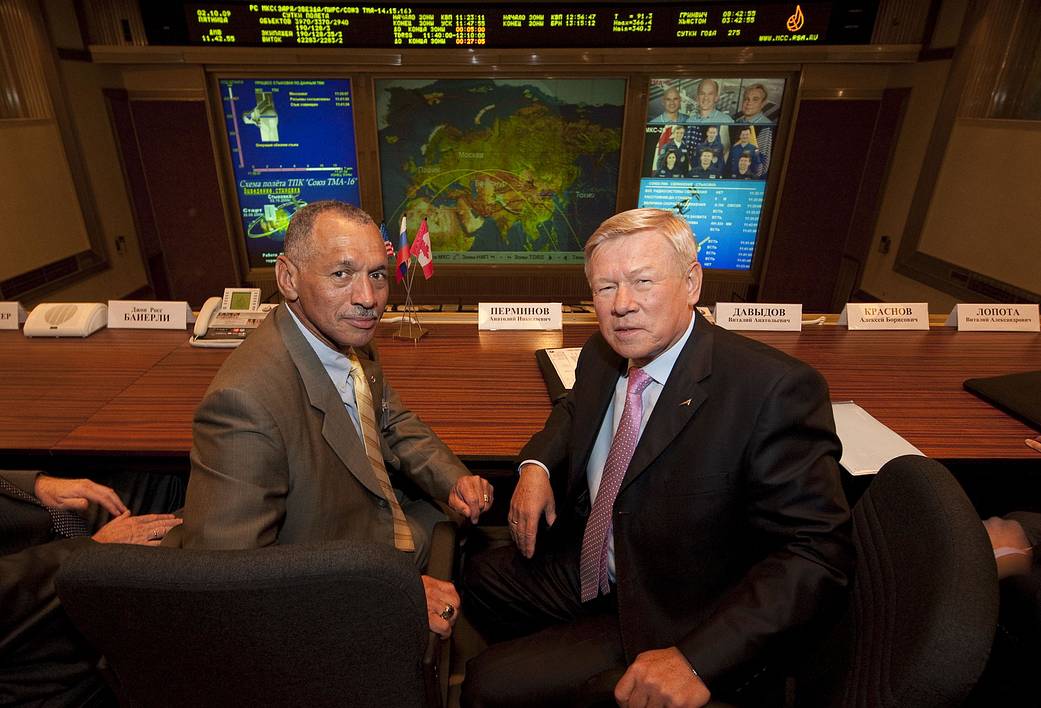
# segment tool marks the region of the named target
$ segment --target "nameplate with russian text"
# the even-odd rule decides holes
[[[562,303],[487,303],[481,302],[479,306],[479,330],[562,330]]]
[[[1036,332],[1041,331],[1041,321],[1038,304],[958,304],[952,310],[944,325],[957,327],[959,331],[995,331]]]
[[[838,325],[845,325],[851,330],[929,330],[928,303],[847,303],[839,317]]]
[[[194,316],[186,301],[110,301],[108,303],[108,325],[110,329],[121,328],[144,329],[185,329],[188,323],[194,322]]]
[[[802,304],[746,303],[721,303],[716,303],[715,316],[715,323],[722,328],[734,330],[801,331]]]
[[[0,302],[0,330],[18,330],[20,324],[25,322],[26,316],[26,311],[19,301],[10,301],[8,302]]]

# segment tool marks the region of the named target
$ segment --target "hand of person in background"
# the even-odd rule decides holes
[[[1041,453],[1041,435],[1033,438],[1029,438],[1025,440],[1025,444],[1029,447],[1040,453]]]
[[[101,543],[119,543],[139,545],[158,546],[169,531],[182,523],[182,519],[170,514],[151,514],[136,516],[132,516],[128,509],[124,511],[99,529],[92,537],[94,541]]]
[[[482,477],[475,475],[468,475],[459,478],[449,493],[449,506],[456,511],[467,517],[471,522],[476,524],[481,514],[490,508],[494,500],[493,489],[490,483]]]
[[[999,578],[1025,574],[1030,571],[1033,560],[1033,550],[1022,526],[1018,521],[999,517],[990,517],[983,522],[994,550],[998,571]]]
[[[114,516],[118,516],[128,510],[115,491],[110,488],[87,479],[70,479],[51,477],[40,473],[36,478],[34,486],[34,495],[46,506],[59,509],[75,511],[85,511],[91,502],[96,503]]]

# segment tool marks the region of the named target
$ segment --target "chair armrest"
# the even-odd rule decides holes
[[[427,705],[437,708],[447,704],[451,643],[430,631],[423,659],[423,669],[427,698]],[[442,521],[435,525],[431,536],[430,553],[426,573],[430,577],[441,580],[451,582],[456,555],[457,529],[455,524],[450,521]]]

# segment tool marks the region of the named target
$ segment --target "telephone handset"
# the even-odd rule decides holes
[[[260,303],[260,289],[234,288],[226,288],[222,297],[210,297],[199,312],[194,328],[194,335],[190,340],[191,346],[218,348],[228,348],[237,347],[251,331],[258,327],[271,310],[275,308],[275,304]]]

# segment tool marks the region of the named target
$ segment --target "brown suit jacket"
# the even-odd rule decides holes
[[[393,543],[392,516],[371,469],[363,445],[328,374],[285,307],[281,306],[229,357],[212,382],[194,417],[191,471],[182,526],[170,534],[166,545],[220,549],[240,549],[287,543],[310,544],[347,539]],[[445,501],[456,479],[469,473],[459,460],[422,421],[404,406],[384,378],[374,344],[357,352],[370,384],[381,432],[383,456],[395,487],[411,484],[433,499]],[[421,526],[409,514],[421,561],[425,540]]]

